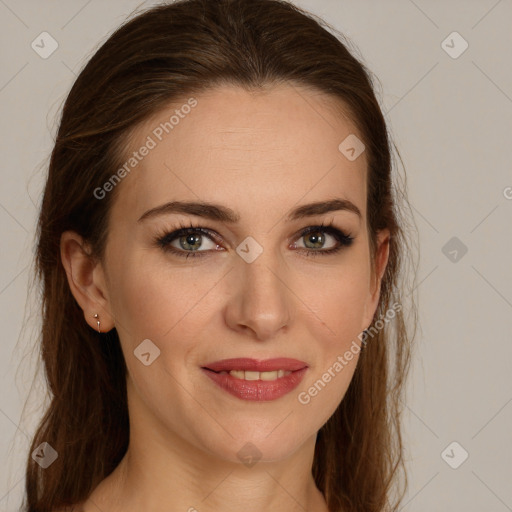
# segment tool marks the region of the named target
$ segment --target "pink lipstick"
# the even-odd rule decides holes
[[[240,399],[254,401],[269,401],[277,399],[295,389],[302,380],[307,369],[307,363],[295,359],[285,358],[278,358],[263,360],[257,360],[249,358],[232,358],[206,364],[202,368],[206,375],[222,389]]]

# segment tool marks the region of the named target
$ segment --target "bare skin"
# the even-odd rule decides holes
[[[350,162],[337,147],[350,133],[360,137],[354,125],[335,110],[332,98],[303,88],[285,85],[251,93],[228,85],[196,96],[197,106],[174,127],[120,184],[112,211],[105,261],[93,262],[81,247],[83,240],[73,231],[62,234],[61,254],[71,289],[92,329],[98,328],[94,314],[99,313],[102,333],[117,328],[128,369],[127,383],[130,423],[130,446],[124,459],[79,508],[84,512],[184,511],[327,512],[327,505],[311,474],[317,432],[337,408],[349,385],[358,360],[358,353],[306,405],[298,400],[344,353],[371,322],[379,301],[381,279],[388,259],[388,231],[379,233],[375,275],[371,275],[366,197],[366,153]],[[278,399],[259,402],[239,399],[216,386],[201,369],[207,362],[236,357],[268,358],[289,357],[306,362],[308,367],[300,386]],[[240,216],[235,224],[179,212],[138,220],[146,211],[170,201],[199,201],[223,205]],[[203,256],[184,258],[157,245],[155,237],[191,224],[213,232],[214,239],[200,233],[196,247]],[[357,206],[362,216],[344,208],[290,221],[286,215],[298,206],[342,197]],[[167,120],[184,98],[136,129],[131,141],[131,152],[141,147],[158,124]],[[302,236],[303,229],[332,222],[335,228],[354,237],[353,243],[332,254],[315,254],[340,245],[330,232],[322,230]],[[160,349],[160,355],[147,367],[133,352],[147,338]],[[262,253],[249,264],[235,250],[250,235],[262,249]],[[250,467],[242,463],[237,453],[248,443],[257,448],[260,460]],[[185,239],[175,238],[171,246],[182,253],[193,252]]]

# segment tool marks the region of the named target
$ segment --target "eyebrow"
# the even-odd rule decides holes
[[[229,208],[221,205],[205,202],[194,202],[172,201],[146,211],[138,220],[138,223],[146,219],[166,214],[177,213],[187,214],[227,223],[235,223],[239,221],[240,217],[236,212]],[[352,202],[346,199],[336,198],[325,201],[321,201],[299,206],[289,213],[286,220],[291,221],[335,211],[348,211],[354,213],[362,220],[362,214],[359,208]]]

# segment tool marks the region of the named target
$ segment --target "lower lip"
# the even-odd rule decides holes
[[[297,387],[302,380],[307,369],[307,367],[294,371],[290,374],[272,381],[265,381],[261,380],[251,381],[235,378],[228,373],[222,374],[218,373],[202,368],[203,371],[221,388],[239,399],[253,401],[269,401],[277,399],[290,392]]]

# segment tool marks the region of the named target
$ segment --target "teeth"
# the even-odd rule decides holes
[[[260,380],[267,381],[272,381],[290,374],[293,372],[283,370],[264,372],[249,371],[239,370],[233,370],[228,373],[233,377],[250,381]],[[225,371],[220,373],[226,373]]]

